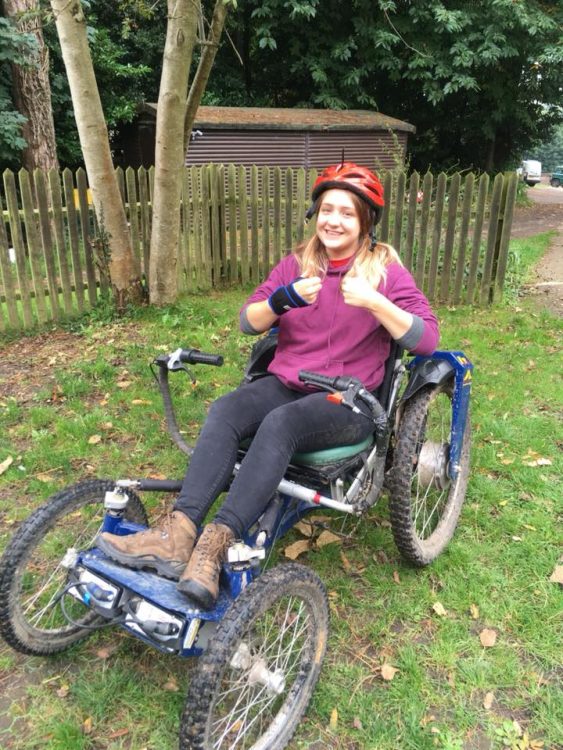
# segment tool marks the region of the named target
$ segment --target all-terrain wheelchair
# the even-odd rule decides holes
[[[276,750],[286,747],[306,709],[320,673],[328,637],[329,608],[325,586],[311,568],[292,562],[262,570],[268,549],[302,517],[322,507],[360,516],[376,503],[385,484],[389,496],[391,527],[401,555],[416,565],[426,565],[439,555],[453,535],[465,496],[469,470],[470,429],[469,412],[472,365],[462,352],[444,351],[406,361],[396,346],[387,363],[384,381],[376,393],[369,393],[356,379],[301,372],[301,379],[328,392],[327,397],[346,408],[356,408],[360,399],[369,405],[373,418],[373,436],[361,444],[296,455],[264,514],[242,539],[232,545],[222,571],[220,596],[214,610],[202,611],[176,590],[176,584],[149,571],[128,569],[108,559],[95,545],[99,530],[128,535],[149,525],[139,492],[178,492],[182,481],[150,479],[91,480],[77,484],[54,495],[19,527],[0,561],[0,634],[13,648],[26,654],[43,655],[57,653],[103,626],[113,623],[164,653],[200,657],[192,675],[180,725],[180,748]],[[163,398],[168,430],[181,451],[191,453],[177,426],[168,384],[169,373],[196,364],[221,365],[222,357],[194,350],[180,350],[154,360],[153,367]],[[256,344],[244,378],[264,376],[276,339],[267,336]]]

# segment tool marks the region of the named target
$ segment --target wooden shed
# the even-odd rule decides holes
[[[190,146],[186,155],[186,164],[228,163],[288,167],[322,168],[341,159],[344,148],[345,159],[380,169],[392,167],[405,159],[408,135],[416,131],[415,127],[408,123],[374,111],[288,108],[220,107],[200,106],[195,119]],[[125,166],[149,166],[154,164],[154,152],[156,121],[156,104],[142,104],[137,119],[123,135],[122,160]]]

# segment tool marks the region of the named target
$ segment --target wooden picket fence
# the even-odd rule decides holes
[[[393,244],[419,285],[433,302],[486,305],[500,298],[504,283],[517,180],[515,174],[498,174],[492,179],[486,174],[423,175],[388,172],[383,177],[387,204],[378,231],[379,240]],[[0,329],[26,328],[78,314],[95,305],[108,286],[97,261],[101,235],[94,214],[83,168],[74,173],[67,171],[4,172],[0,203]],[[185,168],[183,184],[179,274],[180,289],[188,291],[227,284],[258,283],[288,250],[314,232],[314,223],[304,224],[311,186],[317,175],[315,170],[213,165]],[[153,170],[116,170],[129,224],[132,244],[144,278],[148,281]]]

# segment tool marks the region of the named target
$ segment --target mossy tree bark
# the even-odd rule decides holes
[[[139,264],[133,252],[123,203],[119,189],[110,150],[107,128],[100,99],[87,38],[86,23],[80,0],[50,0],[54,15],[70,90],[77,127],[100,233],[98,245],[102,245],[102,252],[109,254],[109,268],[116,307],[121,312],[129,303],[138,304],[144,299]]]

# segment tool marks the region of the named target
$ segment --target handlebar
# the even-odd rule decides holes
[[[342,392],[340,403],[356,412],[360,410],[355,402],[357,398],[365,403],[370,410],[377,429],[382,431],[387,429],[387,414],[375,396],[367,390],[359,379],[348,376],[327,376],[302,369],[298,374],[299,380],[308,384],[315,385],[325,390]]]
[[[347,376],[338,376],[334,377],[322,375],[314,372],[304,370],[300,370],[298,374],[299,380],[313,385],[317,385],[323,388],[328,388],[336,390],[345,390],[351,386],[362,386],[362,382],[355,378]]]
[[[203,364],[217,366],[222,366],[224,362],[223,356],[219,355],[202,352],[196,349],[183,349],[179,348],[174,352],[168,355],[161,355],[154,360],[154,363],[163,368],[170,370],[175,370],[182,369],[182,364]]]

